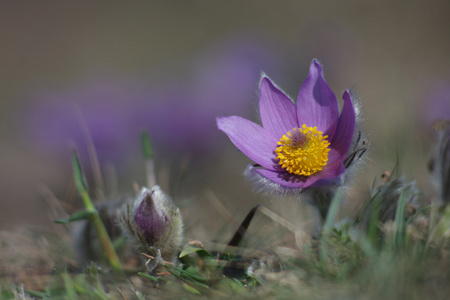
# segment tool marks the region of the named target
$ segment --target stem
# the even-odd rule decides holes
[[[153,151],[148,133],[146,131],[142,131],[141,134],[141,139],[142,153],[145,161],[147,184],[150,189],[156,184],[156,179],[154,166],[153,155]]]
[[[117,254],[114,249],[113,245],[111,241],[108,233],[102,221],[89,196],[86,190],[80,193],[87,211],[91,211],[96,213],[91,215],[90,219],[100,240],[100,241],[108,259],[110,265],[116,272],[123,273],[123,270]]]
[[[145,163],[146,169],[147,184],[149,189],[151,189],[155,184],[156,186],[156,181],[154,165],[154,161],[151,159],[147,159]]]
[[[73,151],[72,160],[74,175],[75,183],[78,191],[82,199],[84,205],[87,211],[92,213],[90,220],[94,226],[96,232],[104,250],[106,252],[106,256],[113,270],[119,273],[123,273],[122,267],[116,252],[115,251],[108,233],[97,211],[90,198],[88,191],[87,185],[85,181],[84,176],[76,151]]]

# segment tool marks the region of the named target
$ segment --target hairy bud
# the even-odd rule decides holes
[[[119,220],[122,227],[131,236],[139,250],[155,257],[159,256],[166,261],[172,261],[182,241],[183,235],[183,226],[181,214],[169,196],[163,192],[159,186],[155,185],[151,189],[143,188],[137,198],[124,206]]]
[[[450,203],[450,120],[437,120],[433,126],[437,136],[437,141],[432,158],[430,159],[428,167],[432,175],[433,182],[438,194],[437,201],[438,205],[446,204]]]

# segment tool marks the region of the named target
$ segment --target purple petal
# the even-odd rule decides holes
[[[344,102],[341,114],[339,118],[335,134],[330,144],[331,148],[336,150],[340,158],[345,157],[347,153],[351,143],[354,132],[355,124],[355,113],[351,98],[348,91],[344,91],[343,98]],[[329,155],[329,160],[331,164],[337,159]]]
[[[297,126],[297,120],[295,104],[279,89],[274,85],[268,77],[263,77],[260,84],[259,108],[263,127],[278,140],[280,138],[285,134]]]
[[[253,168],[254,171],[258,174],[272,182],[288,188],[295,189],[303,188],[305,184],[306,177],[288,173],[289,172],[278,171],[265,169],[261,169]]]
[[[308,177],[304,184],[304,188],[311,187],[315,187],[326,186],[334,184],[340,185],[343,179],[341,175],[344,174],[345,170],[341,160],[338,160],[333,163],[328,164],[320,171]]]
[[[333,138],[336,129],[339,112],[337,100],[335,95],[323,78],[321,65],[315,60],[312,61],[309,75],[302,85],[297,98],[297,114],[299,126],[305,124],[311,127],[317,126],[317,129],[321,131],[331,139]]]
[[[275,150],[277,140],[263,128],[261,126],[243,118],[235,116],[228,117],[218,117],[217,122],[218,128],[225,133],[226,133],[234,145],[239,149],[248,157],[255,162],[268,169],[272,169],[276,166],[274,150]]]
[[[282,171],[271,170],[265,169],[259,169],[253,168],[252,171],[269,180],[286,188],[295,189],[301,189],[303,190],[307,188],[314,187],[325,186],[333,184],[340,184],[342,180],[342,174],[346,171],[341,161],[336,161],[335,163],[325,166],[323,170],[310,176],[301,176]]]
[[[336,161],[339,160],[343,160],[344,158],[340,153],[338,150],[331,148],[328,154],[328,159],[327,164],[332,164]]]

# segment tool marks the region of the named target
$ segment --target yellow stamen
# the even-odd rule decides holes
[[[330,143],[327,140],[328,136],[323,136],[322,132],[317,130],[317,127],[307,127],[304,123],[301,128],[294,128],[286,133],[277,143],[279,146],[275,149],[276,157],[279,160],[279,164],[290,173],[305,176],[309,176],[323,169],[327,162]]]

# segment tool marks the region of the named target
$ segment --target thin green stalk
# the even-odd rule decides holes
[[[76,152],[75,150],[73,153],[73,159],[72,161],[73,165],[75,182],[79,193],[83,201],[86,210],[93,213],[90,217],[90,220],[94,226],[96,232],[108,259],[110,265],[115,272],[123,273],[122,267],[116,252],[115,251],[112,243],[108,233],[98,213],[89,196],[86,183],[84,179],[84,175]]]
[[[151,144],[149,135],[146,131],[142,131],[141,134],[141,140],[142,152],[145,162],[146,172],[147,182],[148,188],[152,188],[156,184],[155,169],[153,157],[153,152]]]
[[[368,239],[372,244],[372,246],[378,247],[380,242],[379,235],[379,217],[380,213],[381,199],[379,195],[379,192],[377,192],[372,199],[371,204],[372,202],[372,207],[371,211],[369,224],[367,237]]]
[[[401,247],[402,248],[404,247],[405,243],[406,228],[404,216],[405,198],[405,191],[403,190],[400,195],[397,206],[395,219],[396,229],[394,237],[395,237],[395,245],[397,249]]]
[[[328,239],[328,235],[331,231],[335,225],[337,216],[342,202],[342,189],[338,188],[331,202],[330,206],[324,225],[322,229],[322,236],[320,246],[319,258],[323,266],[327,264],[328,256],[328,251],[329,245],[327,239]]]
[[[335,194],[331,202],[329,210],[325,220],[325,223],[322,231],[325,232],[329,232],[335,226],[336,220],[342,201],[342,189],[338,188],[340,189],[337,189]]]

